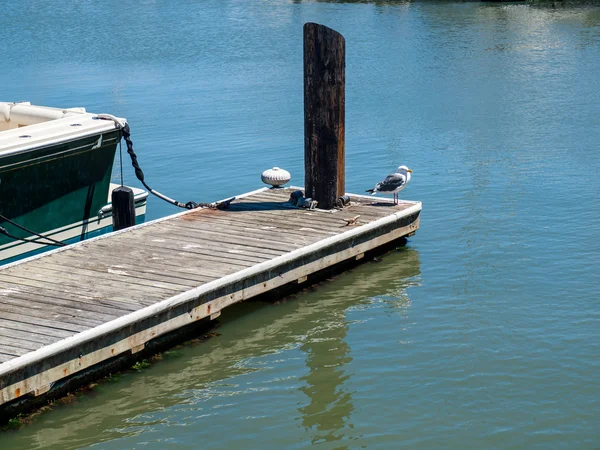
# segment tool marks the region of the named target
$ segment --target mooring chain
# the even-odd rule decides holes
[[[131,136],[130,128],[128,123],[123,123],[114,116],[107,114],[102,114],[97,117],[104,120],[112,120],[121,131],[127,147],[127,152],[130,156],[132,164],[135,170],[135,174],[138,179],[149,192],[167,202],[184,209],[208,208],[217,209],[226,209],[235,198],[229,199],[223,202],[209,203],[197,203],[189,200],[187,203],[182,203],[163,194],[151,188],[145,181],[143,172],[139,164],[136,153],[133,148],[133,143],[130,136]]]
[[[125,123],[121,129],[127,148],[127,152],[130,156],[132,164],[134,168],[136,176],[138,179],[144,186],[150,192],[156,196],[178,207],[186,209],[193,209],[198,207],[197,203],[191,201],[184,204],[176,200],[170,198],[151,188],[144,180],[144,174],[139,164],[136,153],[133,148],[133,143],[130,137],[131,136],[129,124]]]

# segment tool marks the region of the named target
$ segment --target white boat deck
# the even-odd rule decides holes
[[[83,137],[116,130],[117,126],[113,120],[103,120],[98,117],[109,116],[85,112],[84,108],[61,109],[31,105],[27,102],[19,103],[12,103],[0,102],[0,157],[23,152],[64,141],[73,140]],[[123,125],[126,119],[116,119]]]

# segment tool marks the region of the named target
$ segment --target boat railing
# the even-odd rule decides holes
[[[28,102],[10,103],[0,102],[0,131],[21,127],[63,118],[86,113],[85,108],[76,108],[62,109],[32,105]]]

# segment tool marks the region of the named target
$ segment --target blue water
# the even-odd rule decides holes
[[[2,98],[62,107],[79,106],[128,118],[138,156],[150,185],[182,201],[211,201],[256,189],[263,170],[276,165],[291,171],[294,183],[303,184],[302,27],[307,20],[326,24],[344,34],[347,48],[346,135],[347,191],[360,193],[403,162],[415,171],[402,197],[423,201],[422,227],[407,247],[343,275],[316,290],[275,305],[248,304],[223,314],[217,337],[173,350],[149,369],[122,374],[117,382],[105,382],[68,405],[56,405],[18,432],[0,434],[0,448],[92,448],[97,449],[236,448],[543,448],[588,449],[600,447],[600,143],[598,75],[600,71],[600,10],[599,6],[414,2],[340,2],[200,0],[175,1],[20,1],[0,6]],[[148,203],[148,220],[177,212],[173,207],[152,198]],[[125,165],[126,182],[138,186],[130,166]]]

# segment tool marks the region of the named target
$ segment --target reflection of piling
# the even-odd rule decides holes
[[[304,106],[305,128],[305,197],[317,200],[320,208],[331,209],[335,207],[337,199],[345,194],[344,161],[345,82],[345,41],[342,35],[327,27],[313,23],[305,23],[304,28]]]

